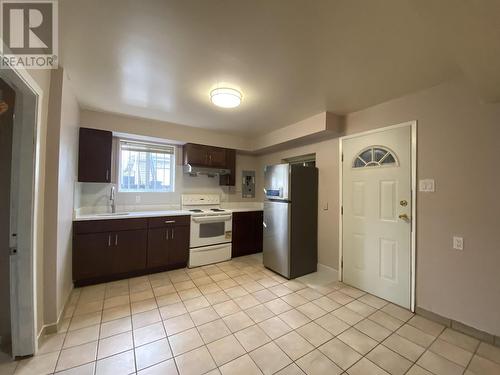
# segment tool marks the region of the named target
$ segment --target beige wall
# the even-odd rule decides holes
[[[67,77],[63,71],[63,78],[60,125],[61,123],[59,151],[60,153],[59,160],[58,189],[58,215],[57,222],[58,226],[57,247],[58,251],[57,258],[57,317],[59,318],[63,310],[65,304],[73,287],[72,278],[72,230],[74,190],[74,182],[77,178],[78,131],[79,123],[79,106],[72,92]]]
[[[500,146],[500,104],[483,104],[463,80],[458,79],[418,93],[387,102],[347,116],[345,134],[351,134],[414,120],[418,120],[418,178],[433,178],[436,182],[436,193],[417,193],[417,306],[496,335],[500,335],[500,271],[500,248],[494,239],[499,227],[500,202],[498,195],[500,176],[494,165]],[[338,269],[338,178],[339,172],[338,139],[323,142],[260,157],[262,165],[280,162],[281,159],[315,152],[320,179],[319,196],[319,262]],[[465,251],[452,250],[452,235],[464,236]],[[328,211],[322,210],[328,202]]]
[[[270,132],[254,139],[252,143],[253,149],[256,150],[265,149],[280,144],[292,141],[318,133],[323,132],[327,129],[327,112],[323,112],[293,124]]]
[[[62,68],[52,72],[47,130],[46,175],[45,181],[44,248],[44,324],[52,324],[57,322],[72,288],[71,261],[71,234],[73,211],[73,203],[74,183],[76,175],[77,137],[77,132],[79,120],[79,107],[69,87],[69,83]]]
[[[181,142],[187,142],[198,143],[220,147],[233,148],[241,150],[250,150],[250,140],[245,137],[193,127],[166,122],[133,117],[116,114],[100,112],[89,110],[81,110],[81,126],[112,131],[178,141]]]
[[[53,71],[51,77],[48,118],[47,124],[46,157],[45,196],[44,197],[45,202],[44,219],[44,317],[44,322],[55,322],[57,318],[57,303],[54,293],[56,289],[57,277],[57,222],[58,200],[58,173],[59,151],[60,127],[60,119],[62,76],[59,72]]]
[[[44,210],[45,204],[44,200],[45,182],[45,173],[46,169],[45,164],[46,145],[48,108],[50,91],[50,84],[51,70],[30,70],[29,74],[37,84],[43,93],[39,104],[41,108],[41,115],[39,124],[37,131],[37,156],[37,174],[36,178],[37,184],[35,209],[37,226],[35,236],[35,276],[36,312],[36,327],[38,334],[44,326],[44,227]]]
[[[68,80],[62,68],[52,72],[47,129],[47,142],[45,188],[45,204],[44,223],[45,227],[44,252],[44,324],[53,324],[58,321],[70,292],[73,287],[71,271],[71,233],[73,214],[73,196],[77,165],[76,161],[77,151],[79,112],[78,104],[70,89]]]

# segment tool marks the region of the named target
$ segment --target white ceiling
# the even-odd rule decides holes
[[[436,0],[133,0],[61,0],[60,5],[60,51],[62,63],[71,78],[73,88],[82,107],[218,130],[243,135],[257,135],[282,127],[323,111],[347,113],[438,84],[459,74],[465,75],[485,101],[500,101],[500,5],[498,1]],[[244,96],[242,106],[232,110],[218,109],[209,102],[209,90],[222,81],[241,88]]]

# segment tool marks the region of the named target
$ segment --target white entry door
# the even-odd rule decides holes
[[[411,218],[412,209],[411,178],[411,126],[405,126],[392,129],[344,139],[342,143],[343,157],[342,167],[343,191],[342,239],[343,243],[343,282],[410,309],[411,281]]]

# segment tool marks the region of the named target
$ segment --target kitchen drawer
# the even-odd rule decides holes
[[[181,225],[189,225],[190,223],[190,216],[185,215],[187,216],[171,216],[159,217],[149,218],[149,228],[159,228],[172,225],[178,226]]]
[[[75,234],[95,233],[110,232],[133,230],[147,229],[148,225],[148,220],[145,218],[132,218],[128,219],[116,219],[102,220],[82,221],[74,222],[74,230]]]

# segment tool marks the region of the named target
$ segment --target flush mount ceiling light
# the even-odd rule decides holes
[[[210,98],[213,104],[219,107],[226,108],[234,108],[240,105],[242,98],[242,94],[237,90],[229,88],[216,88],[210,92]]]

